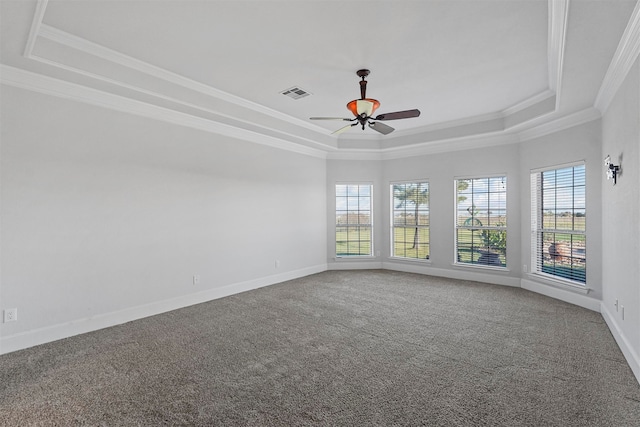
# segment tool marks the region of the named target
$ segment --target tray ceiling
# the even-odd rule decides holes
[[[137,108],[155,107],[177,122],[190,120],[209,130],[239,136],[250,133],[316,150],[359,149],[385,150],[477,135],[522,132],[539,124],[592,109],[623,32],[636,5],[635,1],[428,1],[142,1],[24,1],[2,1],[2,60],[5,76],[24,71],[92,91],[90,96],[111,96],[115,105],[121,98],[137,103]],[[379,113],[416,108],[422,111],[421,117],[389,122],[397,131],[387,136],[355,128],[339,137],[329,136],[342,122],[310,122],[310,116],[350,117],[345,103],[359,97],[357,69],[370,68],[368,95],[381,101]],[[311,94],[295,100],[280,93],[294,86]]]

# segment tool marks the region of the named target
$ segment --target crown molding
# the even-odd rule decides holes
[[[122,96],[109,93],[95,89],[17,68],[0,64],[0,83],[10,86],[110,109],[166,122],[243,140],[317,158],[326,158],[326,151],[313,148],[262,133],[222,123]]]
[[[601,118],[600,110],[589,108],[520,132],[503,131],[425,142],[399,147],[376,149],[340,149],[328,147],[324,150],[313,148],[262,133],[230,125],[121,96],[9,66],[0,64],[0,83],[7,85],[75,101],[201,130],[318,158],[341,160],[384,160],[401,158],[518,143],[540,137]]]
[[[97,57],[126,68],[135,70],[145,75],[154,77],[166,82],[191,90],[199,94],[203,94],[259,113],[269,110],[264,106],[262,111],[254,107],[258,104],[247,102],[239,102],[240,98],[230,95],[194,81],[184,78],[154,66],[119,53],[52,27],[45,24],[40,24],[40,36],[54,42],[86,54]],[[114,79],[88,71],[31,53],[29,58],[52,66],[145,95],[160,99],[188,109],[192,109],[219,116],[249,126],[257,126],[268,132],[280,135],[286,138],[300,141],[310,145],[326,149],[327,145],[315,139],[305,138],[299,135],[283,131],[232,115],[225,112],[186,101],[119,80]],[[276,114],[266,114],[277,119]],[[295,125],[307,124],[303,121]]]
[[[513,133],[507,133],[501,131],[483,135],[476,135],[422,143],[414,144],[407,146],[382,149],[341,149],[328,153],[327,158],[334,160],[389,160],[442,153],[491,147],[512,144],[516,144],[520,142],[518,135]]]
[[[543,123],[525,130],[516,131],[512,130],[494,132],[481,135],[475,135],[414,144],[408,146],[380,149],[341,149],[328,153],[327,158],[341,160],[386,160],[474,149],[521,143],[600,119],[603,115],[595,108],[591,107],[586,109]]]
[[[602,83],[594,104],[603,115],[608,108],[618,90],[634,64],[640,52],[640,2],[637,2],[610,64]]]
[[[507,108],[502,111],[502,115],[506,118],[507,117],[525,110],[545,101],[550,98],[557,94],[553,91],[548,89],[512,106]]]
[[[556,94],[556,111],[558,106],[562,84],[562,75],[564,60],[565,45],[569,8],[569,0],[548,0],[548,14],[549,18],[548,29],[548,78],[550,90]]]
[[[23,55],[28,59],[31,55],[34,47],[39,33],[41,28],[45,12],[48,4],[48,0],[38,0],[36,4],[36,8],[30,29],[27,41]]]
[[[371,141],[382,142],[392,145],[396,145],[404,139],[414,136],[418,136],[427,141],[436,141],[470,137],[486,133],[486,126],[492,127],[492,132],[518,127],[508,123],[509,119],[526,110],[541,106],[546,108],[545,103],[557,94],[551,90],[547,89],[504,110],[445,122],[436,123],[418,128],[394,132],[393,136],[384,138],[378,134],[373,136],[358,134],[351,135],[341,134],[338,140],[344,143],[363,141]],[[555,108],[550,108],[535,116],[552,114]],[[558,101],[556,97],[554,104]]]
[[[420,127],[399,132],[395,138],[404,136],[421,135],[438,132],[438,131],[449,130],[461,127],[470,126],[482,123],[491,122],[503,122],[505,115],[503,112],[491,112],[493,113],[488,113],[449,121],[436,123]]]
[[[122,67],[213,98],[311,130],[324,136],[325,129],[307,122],[214,88],[92,42],[43,23],[39,23],[37,36],[69,48],[79,53],[104,60]],[[424,136],[433,141],[469,136],[475,133],[474,128],[480,133],[486,132],[486,126],[490,126],[492,130],[505,129],[505,120],[510,116],[545,101],[555,93],[546,90],[502,111],[496,112],[439,123],[404,131],[400,131],[385,140],[396,142],[416,136]],[[218,110],[207,108],[128,83],[69,65],[59,61],[30,52],[29,58],[49,65],[140,93],[231,119],[251,125],[256,124]],[[373,137],[367,135],[352,135],[348,137],[335,137],[333,141],[382,140],[378,134]],[[308,143],[326,148],[328,145],[306,138]],[[269,131],[281,132],[270,127],[263,127]],[[299,138],[298,136],[289,134],[290,137]],[[44,5],[39,13],[43,13]]]
[[[46,64],[52,65],[58,68],[77,73],[86,77],[97,78],[106,83],[110,83],[126,89],[166,101],[174,104],[178,107],[184,107],[205,113],[212,114],[248,126],[258,127],[267,132],[273,133],[292,140],[303,141],[308,144],[314,146],[318,146],[323,149],[329,146],[317,140],[303,137],[299,135],[265,126],[216,110],[160,94],[160,93],[148,90],[142,88],[104,77],[46,59],[35,56],[31,58]],[[135,99],[130,97],[122,97],[126,99]],[[191,114],[187,114],[197,118],[198,116]],[[173,111],[179,112],[176,108]]]
[[[387,160],[418,156],[484,148],[519,143],[519,138],[514,133],[500,132],[495,132],[489,134],[455,138],[424,144],[416,144],[411,146],[385,149],[381,150],[382,160]]]
[[[593,108],[541,124],[541,116],[546,120],[557,112],[563,65],[569,0],[548,0],[548,57],[549,89],[535,95],[501,111],[431,125],[415,129],[396,132],[391,138],[374,138],[357,135],[331,139],[337,146],[277,129],[270,125],[239,118],[223,108],[212,108],[175,98],[175,86],[209,97],[214,102],[223,102],[313,131],[324,136],[324,128],[263,106],[126,55],[43,23],[48,0],[38,0],[24,55],[28,58],[138,93],[174,103],[177,108],[169,108],[138,100],[4,66],[2,79],[3,83],[78,101],[204,130],[313,156],[334,159],[354,159],[373,160],[397,158],[500,145],[528,140],[599,118],[600,114]],[[80,69],[64,59],[59,52],[50,52],[52,57],[43,57],[37,53],[37,42],[39,38],[67,48],[64,54],[75,53],[77,59],[108,61],[125,71],[124,78],[113,78],[93,72],[87,65]],[[617,63],[627,65],[624,53],[631,51],[637,56],[639,32],[637,5],[620,47]],[[164,82],[167,93],[162,93],[137,85],[143,75]],[[190,108],[220,117],[222,121],[187,113]],[[374,148],[363,146],[364,140],[376,143]],[[223,123],[227,119],[241,126]],[[341,140],[344,144],[345,148],[338,148]]]
[[[554,133],[602,118],[600,111],[593,107],[589,107],[589,108],[564,116],[548,122],[543,123],[537,126],[517,133],[520,141],[526,141],[538,138],[550,134]]]
[[[379,161],[383,159],[382,154],[379,149],[373,149],[369,150],[365,149],[340,149],[340,150],[327,153],[327,159],[332,160],[349,160],[372,161]]]
[[[185,77],[137,59],[53,27],[41,22],[49,0],[39,0],[31,31],[29,46],[24,55],[34,60],[132,91],[217,115],[251,126],[259,126],[268,131],[282,134],[294,139],[301,139],[300,136],[280,131],[271,125],[263,125],[231,114],[223,108],[208,108],[176,98],[175,89],[167,86],[167,91],[152,90],[140,84],[140,75],[145,75],[208,97],[214,102],[221,101],[309,130],[329,140],[322,143],[312,138],[303,138],[307,144],[315,145],[322,149],[332,149],[333,142],[337,145],[341,141],[373,140],[371,136],[350,136],[346,138],[330,137],[325,134],[325,129],[307,121],[296,118]],[[472,136],[477,133],[495,132],[513,126],[508,122],[510,117],[535,106],[549,108],[541,104],[555,94],[552,90],[546,90],[502,111],[490,113],[398,132],[383,142],[407,146],[419,138],[431,141]],[[129,73],[116,77],[93,72],[84,64],[81,69],[68,60],[69,51],[62,52],[58,58],[54,52],[50,57],[45,57],[33,50],[39,37],[70,49],[77,55],[76,60],[81,59],[85,61],[103,60],[121,67]],[[549,0],[549,33],[562,35],[553,38],[554,42],[549,44],[550,55],[557,59],[550,62],[550,76],[552,67],[559,76],[561,72],[562,58],[568,0]],[[558,87],[550,81],[550,86]],[[174,96],[167,95],[173,91]]]
[[[161,80],[250,110],[318,132],[324,129],[311,123],[293,117],[275,110],[223,91],[137,59],[40,22],[37,26],[37,36],[41,37],[70,48],[78,52],[108,61],[120,66]],[[92,77],[113,84],[119,85],[128,89],[143,91],[141,88],[137,88],[120,81],[83,70],[67,66],[61,62],[49,59],[33,54],[32,49],[26,57]],[[155,93],[154,96],[166,97]],[[44,10],[40,13],[44,14]]]

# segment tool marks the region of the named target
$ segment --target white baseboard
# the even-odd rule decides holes
[[[534,292],[575,305],[594,311],[600,312],[601,301],[594,298],[589,297],[583,294],[569,291],[553,286],[536,282],[526,279],[521,279],[520,287],[527,290]]]
[[[516,286],[595,311],[601,312],[603,317],[639,383],[640,381],[640,358],[618,326],[614,318],[600,301],[592,298],[528,280],[487,273],[482,274],[474,272],[433,268],[428,266],[389,262],[368,261],[364,262],[345,261],[331,264],[323,264],[211,289],[166,300],[82,319],[3,337],[0,337],[0,355],[42,344],[128,322],[247,291],[329,270],[364,269],[384,269],[437,276],[465,280],[470,280],[509,286]]]
[[[493,273],[489,270],[485,270],[470,271],[465,268],[455,269],[446,269],[430,267],[429,265],[421,265],[413,263],[406,263],[389,261],[382,263],[382,268],[390,270],[436,276],[462,280],[467,280],[485,283],[516,287],[520,287],[520,278],[512,277],[504,275]]]
[[[601,303],[600,311],[608,327],[621,350],[626,360],[634,374],[638,382],[640,383],[640,357],[638,354],[629,343],[627,339],[612,315],[608,310],[604,303]]]
[[[4,354],[38,345],[105,328],[201,303],[243,292],[322,272],[327,270],[327,264],[323,264],[282,273],[211,289],[196,293],[184,295],[178,297],[90,317],[16,334],[0,337],[0,354]]]
[[[383,269],[383,263],[379,261],[371,260],[367,260],[357,259],[353,260],[346,258],[341,258],[333,263],[328,264],[328,270],[355,270],[378,269]]]

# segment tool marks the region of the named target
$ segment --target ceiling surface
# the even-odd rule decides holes
[[[43,91],[74,93],[96,104],[146,115],[155,108],[164,119],[238,137],[249,134],[320,150],[376,149],[383,150],[405,145],[426,144],[473,135],[518,132],[591,109],[637,1],[444,0],[424,1],[176,1],[130,1],[1,0],[3,81],[15,85],[41,85]],[[330,133],[344,125],[338,121],[309,121],[312,116],[351,117],[345,103],[360,97],[357,69],[369,68],[367,95],[382,102],[378,113],[418,108],[422,114],[417,118],[385,122],[397,130],[386,137],[370,129],[353,128],[337,137]],[[311,94],[295,101],[280,92],[293,86]]]

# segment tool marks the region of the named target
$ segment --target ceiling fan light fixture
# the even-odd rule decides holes
[[[368,98],[364,99],[358,99],[352,101],[347,104],[347,108],[358,118],[364,114],[366,118],[367,117],[371,117],[375,111],[380,105],[380,101],[373,99]]]
[[[360,99],[353,100],[348,103],[347,107],[353,114],[356,118],[322,117],[311,117],[310,120],[339,120],[352,122],[332,133],[335,135],[343,132],[352,127],[360,125],[364,131],[367,124],[372,129],[384,135],[394,132],[394,128],[385,124],[376,122],[378,121],[403,119],[417,117],[421,114],[418,109],[399,111],[383,114],[373,117],[373,114],[380,105],[380,101],[366,97],[366,90],[367,82],[364,78],[369,75],[370,71],[366,69],[361,69],[356,73],[362,80],[359,82],[361,95]]]

